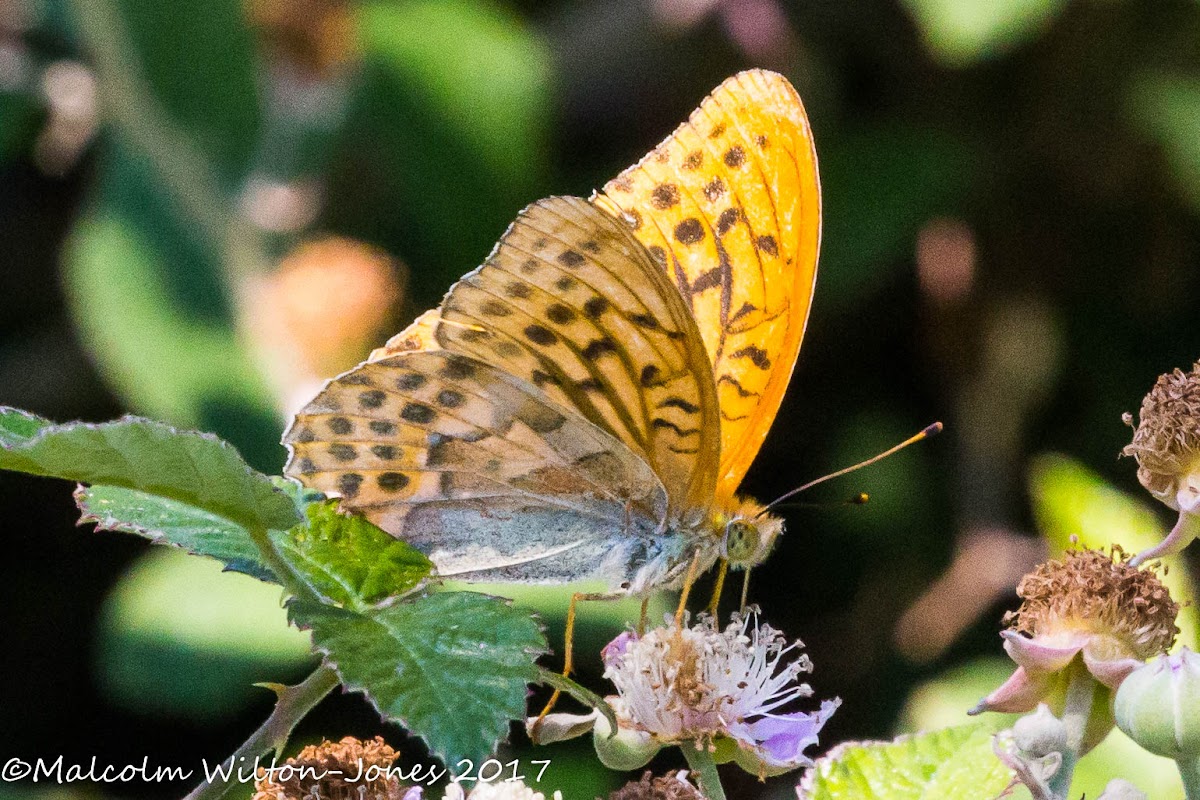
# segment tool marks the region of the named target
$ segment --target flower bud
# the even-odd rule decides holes
[[[1200,758],[1200,656],[1183,647],[1179,652],[1161,657],[1136,669],[1121,684],[1115,699],[1115,714],[1118,726],[1141,747],[1155,754],[1178,760],[1186,758]]]
[[[1051,712],[1045,703],[1040,703],[1036,711],[1017,720],[1012,729],[1015,743],[1020,750],[1033,757],[1040,758],[1050,754],[1063,752],[1067,746],[1067,730],[1065,724]]]
[[[663,745],[654,738],[650,733],[637,729],[620,725],[614,736],[608,720],[604,715],[596,715],[593,733],[594,744],[598,758],[604,766],[616,771],[629,771],[642,768],[656,755]]]
[[[1103,792],[1097,800],[1147,800],[1146,795],[1139,790],[1132,784],[1125,780],[1117,778],[1110,781],[1106,786]]]

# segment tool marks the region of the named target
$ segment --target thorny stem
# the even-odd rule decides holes
[[[1075,767],[1079,759],[1093,706],[1097,684],[1079,658],[1069,667],[1070,673],[1065,704],[1061,719],[1067,730],[1067,745],[1062,754],[1062,762],[1060,768],[1049,781],[1049,786],[1057,798],[1066,798],[1070,789]]]
[[[239,771],[251,766],[256,758],[271,750],[278,753],[286,743],[295,725],[319,702],[339,684],[339,678],[331,667],[322,665],[296,686],[278,688],[278,700],[270,716],[219,768],[213,770],[213,780],[206,780],[186,796],[183,800],[219,800],[232,790],[242,785],[237,776]]]
[[[705,743],[683,742],[681,748],[689,767],[692,772],[697,778],[700,790],[706,800],[726,800],[720,780],[716,764],[710,751]]]

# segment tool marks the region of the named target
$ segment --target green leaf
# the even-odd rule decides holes
[[[21,418],[10,409],[0,408],[0,412],[8,422],[8,434],[0,438],[0,468],[94,484],[128,488],[190,504],[246,527],[289,528],[299,519],[292,498],[277,490],[268,477],[251,469],[232,446],[212,435],[195,432],[181,432],[159,422],[130,417],[103,424],[77,423],[45,424],[32,435],[17,439],[37,422],[37,418]]]
[[[799,800],[941,800],[948,797],[957,800],[993,800],[1009,786],[1013,774],[992,752],[992,732],[987,725],[966,725],[913,736],[903,736],[891,742],[846,743],[834,749],[806,771],[798,789]]]
[[[1119,545],[1131,555],[1159,543],[1166,535],[1169,527],[1157,513],[1157,504],[1140,500],[1115,488],[1081,463],[1063,455],[1043,454],[1032,460],[1028,481],[1037,527],[1056,555],[1073,546],[1073,537],[1082,547],[1103,548]],[[1177,621],[1181,631],[1179,643],[1194,648],[1200,643],[1200,614],[1194,604],[1196,586],[1180,555],[1166,557],[1162,560],[1170,568],[1158,575],[1176,601],[1193,603],[1182,608]]]
[[[1181,195],[1196,209],[1200,209],[1200,143],[1195,135],[1195,121],[1200,113],[1200,79],[1190,75],[1148,74],[1133,80],[1127,105],[1132,122],[1159,146],[1170,167],[1171,176]]]
[[[5,447],[18,445],[31,439],[37,432],[51,424],[49,421],[18,409],[0,406],[0,446]]]
[[[96,523],[98,530],[122,531],[142,536],[157,544],[177,546],[193,554],[214,558],[224,563],[227,569],[278,584],[278,578],[261,560],[261,554],[245,528],[222,517],[186,503],[136,490],[113,486],[79,486],[73,495],[81,512],[80,523]],[[307,506],[325,496],[319,492],[308,489],[289,479],[273,475],[269,480],[277,489],[292,500],[299,516],[304,515]],[[0,437],[6,420],[0,415]]]
[[[228,569],[247,574],[265,581],[279,582],[273,572],[260,561],[261,555],[245,528],[204,510],[185,503],[135,490],[111,486],[80,486],[73,495],[81,512],[80,523],[96,523],[97,529],[132,533],[148,539],[156,544],[174,545],[196,555],[212,557],[224,563]]]
[[[434,568],[428,558],[410,545],[393,537],[360,516],[350,516],[339,513],[337,501],[310,504],[307,509],[308,522],[272,536],[281,556],[291,565],[297,575],[324,601],[362,612],[385,600],[410,592],[421,584]]]
[[[490,755],[507,732],[509,721],[525,718],[526,684],[539,679],[535,658],[546,651],[546,641],[536,621],[501,599],[470,592],[437,594],[361,613],[297,600],[288,607],[294,623],[311,630],[314,645],[325,654],[347,687],[365,692],[382,715],[401,724],[424,739],[432,751],[451,765],[463,758],[478,759]]]
[[[164,715],[208,720],[235,718],[268,696],[252,684],[266,678],[288,683],[312,670],[314,660],[308,635],[288,625],[279,587],[225,572],[212,560],[191,557],[175,548],[152,548],[134,562],[101,607],[95,650],[95,675],[109,700],[149,718]]]

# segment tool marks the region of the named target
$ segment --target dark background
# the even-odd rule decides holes
[[[281,469],[284,390],[268,381],[249,339],[281,352],[279,329],[262,324],[279,296],[244,289],[299,243],[335,234],[371,245],[406,266],[407,287],[368,296],[362,329],[329,343],[325,324],[282,327],[293,350],[332,354],[304,367],[321,376],[354,364],[480,261],[520,207],[549,193],[586,195],[658,142],[724,77],[753,65],[783,71],[804,97],[818,146],[826,214],[820,273],[811,322],[787,399],[743,490],[764,499],[886,447],[940,418],[948,433],[869,470],[812,492],[812,501],[832,503],[866,490],[871,504],[791,510],[787,534],[751,586],[769,621],[808,644],[817,696],[844,698],[821,743],[893,735],[914,687],[999,650],[996,631],[1017,579],[1042,553],[1028,479],[1042,453],[1062,452],[1127,492],[1137,490],[1120,413],[1135,410],[1158,374],[1200,357],[1200,6],[1193,2],[917,0],[518,2],[364,3],[211,0],[205,3],[2,0],[0,29],[0,401],[56,419],[104,420],[132,411],[221,434],[261,470]],[[77,529],[69,485],[0,474],[5,555],[0,560],[0,759],[67,754],[67,759],[182,764],[223,757],[264,717],[270,699],[245,684],[298,677],[304,665],[231,637],[228,647],[197,647],[106,617],[106,600],[148,548],[140,540]],[[301,737],[384,733],[412,757],[421,753],[356,697],[333,697],[306,722]],[[570,765],[587,754],[564,746],[560,784],[570,799],[601,793]],[[115,796],[171,797],[183,787],[139,784],[103,788]],[[197,603],[195,593],[140,598],[148,608]],[[229,255],[242,234],[257,245],[258,262]],[[360,250],[341,242],[352,296]],[[329,315],[361,313],[332,288]],[[734,797],[755,794],[754,782],[730,772]],[[27,796],[39,787],[0,785],[0,796]],[[762,796],[785,796],[791,781],[773,781]],[[586,663],[582,679],[599,689],[598,664]]]

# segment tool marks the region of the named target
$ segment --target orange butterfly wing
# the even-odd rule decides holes
[[[713,365],[721,419],[721,459],[716,499],[719,505],[732,497],[757,453],[778,410],[795,364],[811,306],[820,238],[821,206],[816,156],[809,123],[800,98],[785,77],[767,71],[752,70],[730,77],[700,104],[685,123],[644,158],[608,183],[593,202],[631,222],[636,236],[667,271],[688,302]]]

